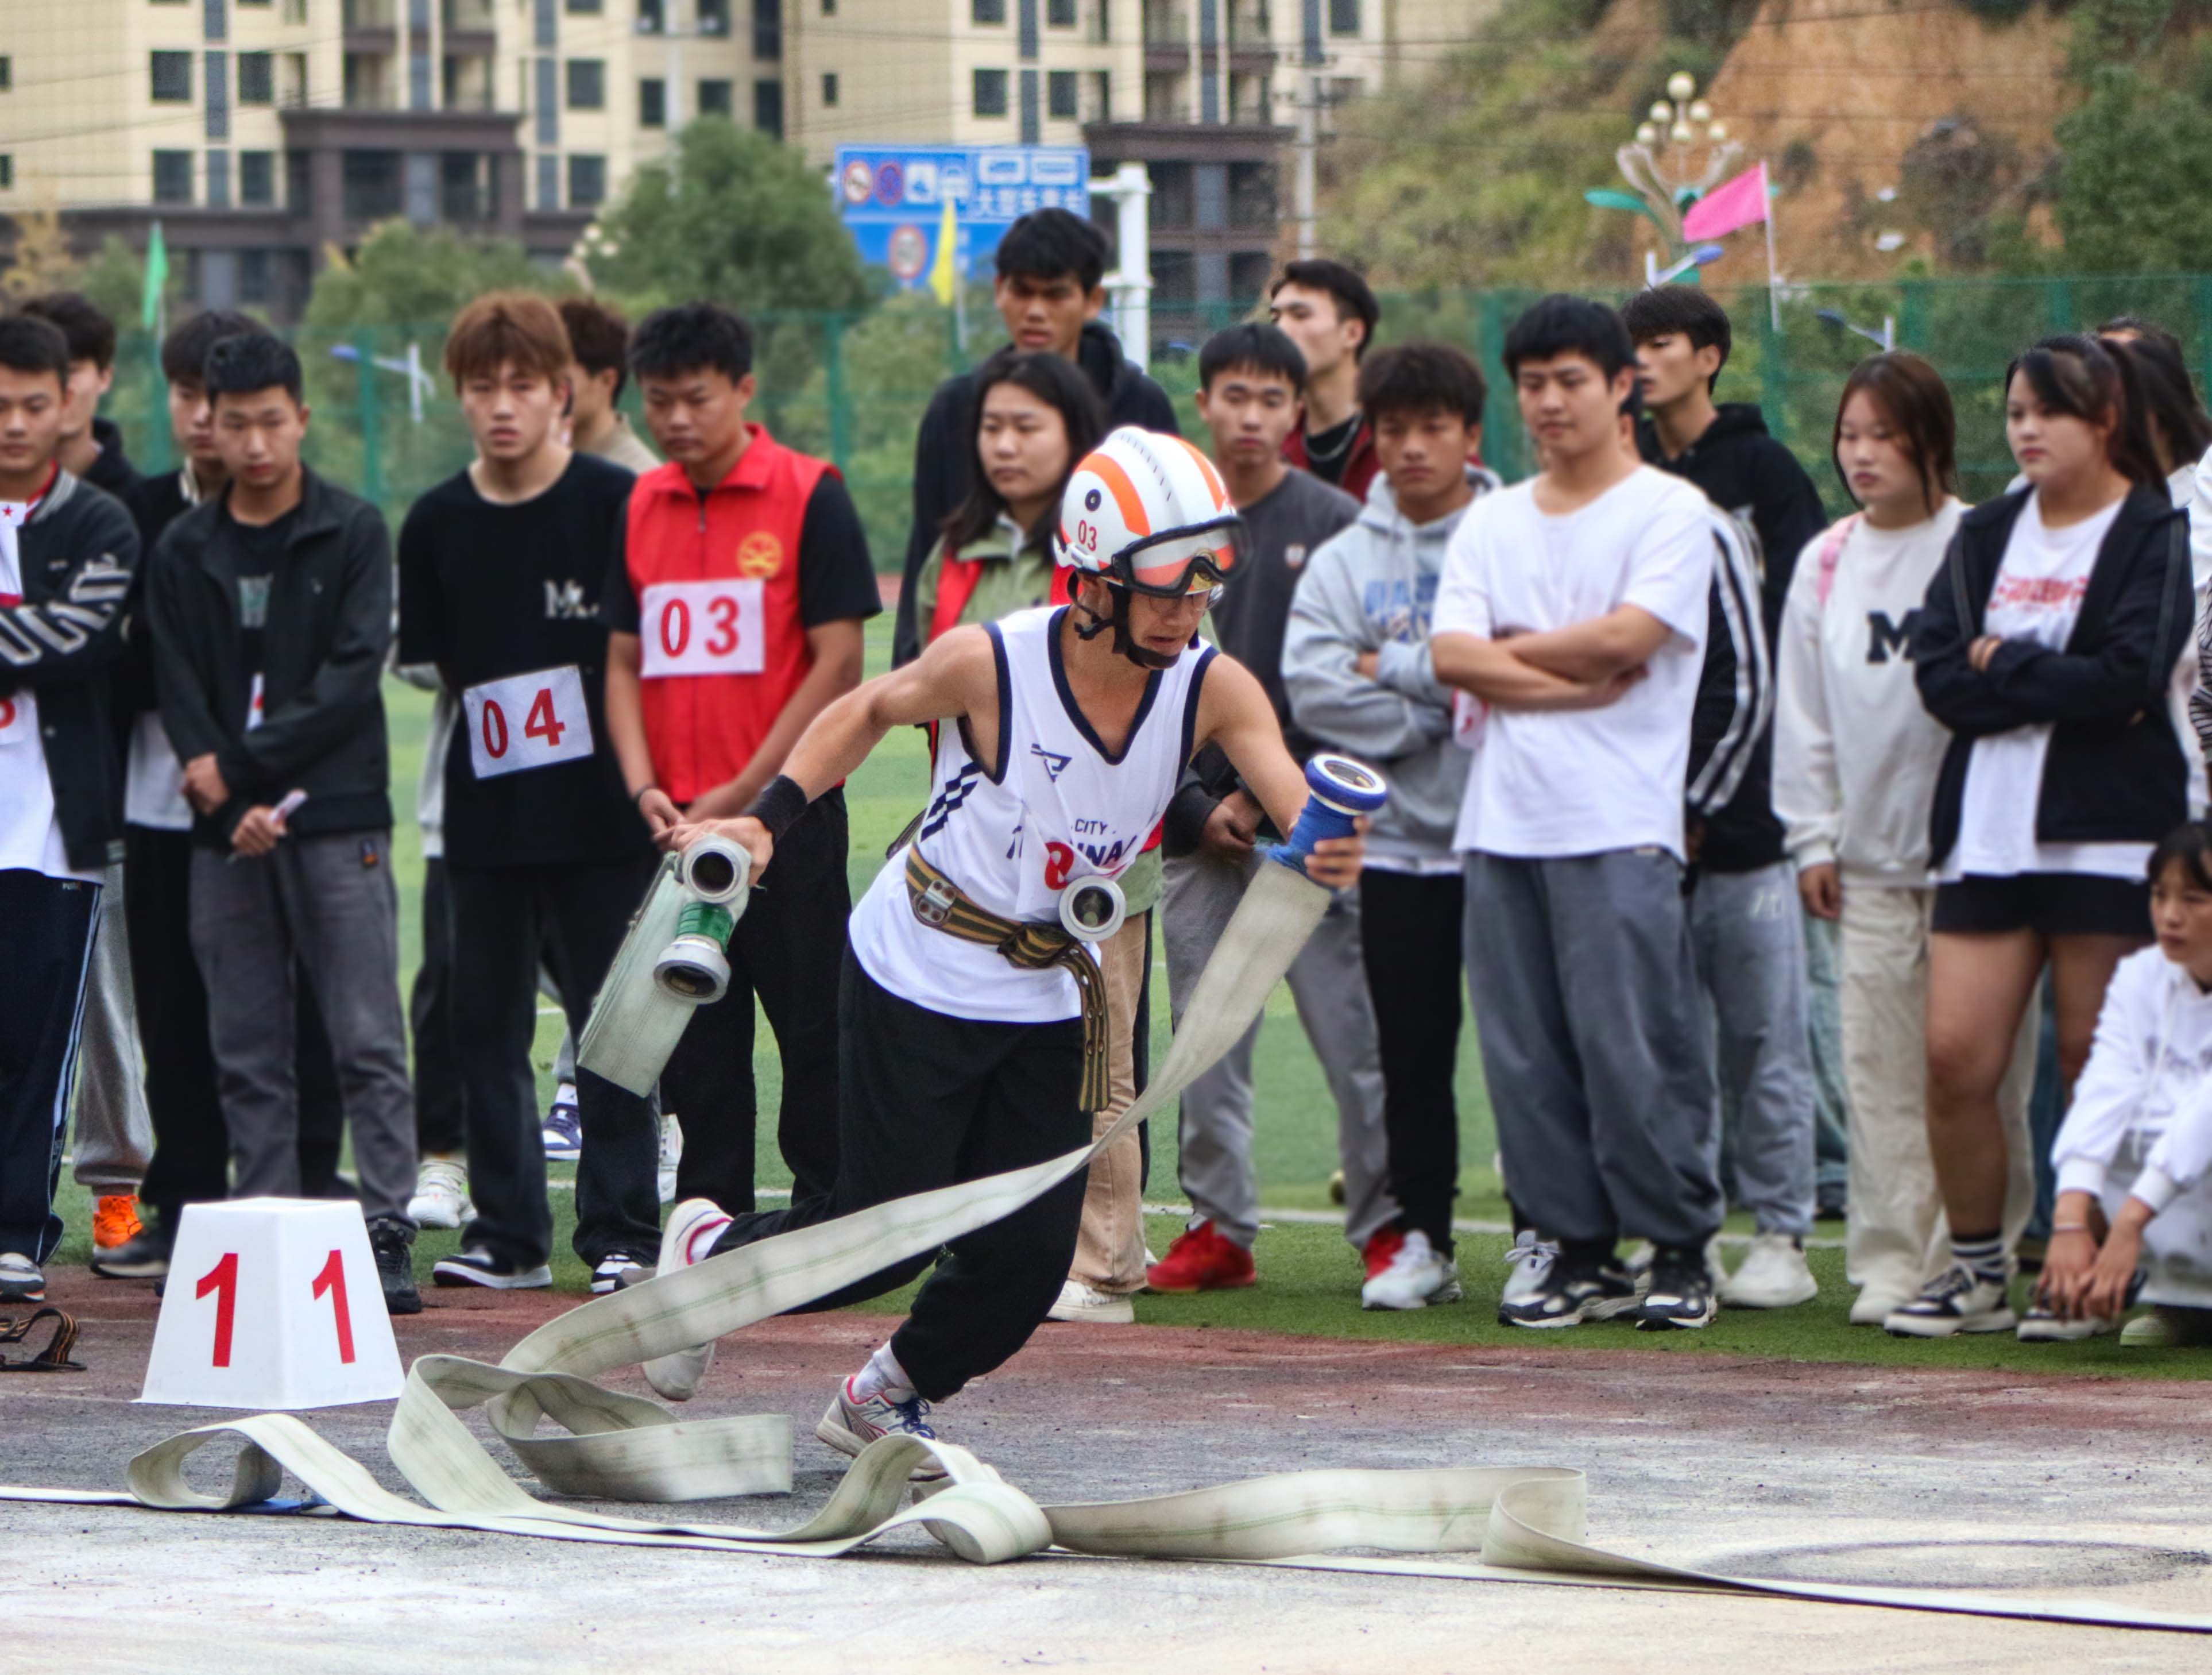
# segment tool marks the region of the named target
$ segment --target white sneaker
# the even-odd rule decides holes
[[[474,1209],[469,1199],[465,1164],[457,1157],[427,1155],[419,1166],[416,1188],[408,1207],[409,1216],[422,1228],[455,1230],[474,1218]]]
[[[1127,1294],[1107,1292],[1071,1278],[1064,1282],[1059,1298],[1048,1313],[1048,1320],[1117,1325],[1134,1325],[1135,1316],[1133,1301]]]
[[[1882,1325],[1889,1315],[1912,1300],[1914,1294],[1882,1289],[1871,1285],[1862,1288],[1849,1310],[1849,1323],[1855,1325]]]
[[[2120,1329],[2120,1322],[2115,1318],[2092,1316],[2063,1318],[2040,1300],[2036,1301],[2021,1316],[2015,1333],[2019,1342],[2028,1343],[2083,1341],[2096,1337],[2110,1334]]]
[[[1541,1288],[1559,1253],[1557,1242],[1540,1240],[1533,1229],[1522,1229],[1506,1255],[1509,1271],[1500,1298],[1500,1308],[1528,1300]]]
[[[2008,1302],[2008,1284],[1955,1263],[1923,1287],[1918,1295],[1892,1313],[1882,1324],[1892,1335],[1929,1338],[1947,1337],[1960,1332],[1980,1333],[2007,1331],[2015,1329],[2016,1319]]]
[[[1750,1309],[1771,1309],[1797,1306],[1816,1297],[1819,1288],[1796,1240],[1787,1234],[1772,1233],[1758,1234],[1741,1265],[1717,1286],[1719,1299],[1724,1306]]]
[[[698,1198],[685,1201],[672,1212],[664,1229],[655,1276],[678,1271],[704,1259],[714,1240],[732,1219],[708,1199]],[[713,1361],[715,1346],[712,1342],[644,1361],[643,1374],[654,1391],[668,1401],[685,1401],[694,1395]]]
[[[2123,1347],[2142,1349],[2160,1349],[2175,1347],[2180,1341],[2180,1337],[2169,1319],[2155,1308],[2128,1321],[2121,1330],[2118,1341]]]
[[[0,1253],[0,1303],[43,1302],[46,1295],[46,1281],[40,1268],[27,1256],[19,1252]]]
[[[541,1135],[546,1157],[551,1160],[574,1161],[580,1158],[581,1143],[580,1118],[576,1087],[571,1083],[561,1083],[556,1089],[555,1098],[542,1124]]]
[[[1384,1270],[1364,1282],[1361,1294],[1363,1308],[1370,1310],[1410,1310],[1462,1300],[1462,1294],[1455,1263],[1433,1249],[1425,1232],[1409,1228]]]
[[[887,1434],[903,1434],[936,1440],[936,1434],[927,1422],[932,1405],[912,1394],[902,1402],[892,1402],[883,1392],[862,1401],[853,1398],[851,1379],[840,1380],[836,1394],[815,1428],[817,1440],[848,1456],[857,1457],[868,1444]],[[910,1480],[935,1480],[947,1474],[933,1459],[909,1471]]]
[[[659,1200],[664,1205],[674,1202],[677,1188],[677,1177],[684,1145],[683,1136],[678,1118],[673,1113],[663,1115],[660,1136],[658,1187]]]

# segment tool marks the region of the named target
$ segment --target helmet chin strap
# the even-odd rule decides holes
[[[1140,668],[1156,672],[1173,667],[1180,655],[1166,655],[1153,652],[1138,643],[1129,631],[1130,590],[1107,584],[1115,605],[1111,617],[1103,616],[1081,600],[1079,588],[1071,603],[1088,621],[1077,621],[1073,625],[1078,638],[1089,643],[1110,627],[1114,632],[1113,649]]]

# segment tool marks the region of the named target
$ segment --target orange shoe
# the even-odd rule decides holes
[[[125,1193],[100,1197],[97,1201],[94,1222],[93,1240],[95,1250],[112,1251],[134,1238],[143,1230],[135,1194]]]
[[[1177,1294],[1249,1287],[1257,1281],[1252,1252],[1220,1234],[1209,1221],[1201,1221],[1175,1239],[1164,1259],[1146,1270],[1147,1285],[1155,1292]]]
[[[1392,1261],[1405,1241],[1405,1231],[1401,1226],[1395,1222],[1372,1233],[1361,1250],[1366,1280],[1372,1281],[1389,1269]]]

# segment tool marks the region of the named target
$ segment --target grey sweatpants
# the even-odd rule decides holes
[[[1388,1153],[1379,1049],[1361,952],[1357,891],[1339,893],[1286,976],[1300,1019],[1338,1106],[1340,1162],[1345,1175],[1346,1239],[1357,1248],[1400,1215],[1388,1186]],[[1249,1248],[1258,1233],[1259,1187],[1251,1157],[1254,1112],[1251,1063],[1262,1020],[1257,1018],[1228,1054],[1186,1087],[1181,1097],[1179,1179],[1194,1212],[1229,1240]],[[1165,948],[1172,1018],[1178,1027],[1191,992],[1239,903],[1253,868],[1277,863],[1256,858],[1237,866],[1201,853],[1167,860],[1159,920]]]
[[[368,1221],[405,1221],[416,1173],[414,1109],[405,1058],[405,1023],[398,981],[398,911],[387,831],[285,838],[268,856],[232,863],[224,850],[195,849],[191,879],[191,939],[209,996],[210,1032],[235,1173],[234,1197],[299,1195],[293,975],[295,957],[313,987],[331,1042]]]
[[[1473,1003],[1505,1175],[1516,1204],[1543,1234],[1568,1242],[1611,1245],[1623,1234],[1669,1246],[1702,1246],[1720,1226],[1723,1205],[1714,1168],[1716,1107],[1711,1043],[1702,1018],[1679,861],[1662,849],[1650,848],[1571,857],[1514,858],[1476,853],[1468,856],[1465,943]]]
[[[153,1150],[153,1133],[146,1099],[124,908],[124,867],[118,862],[104,868],[94,947],[86,990],[76,1088],[72,1172],[76,1182],[97,1197],[137,1192]]]
[[[1733,1195],[1739,1204],[1753,1214],[1758,1231],[1802,1239],[1811,1232],[1815,1197],[1815,1097],[1807,1018],[1807,966],[1794,868],[1787,861],[1743,874],[1698,873],[1688,904],[1691,936],[1715,1048],[1721,1118],[1713,1139],[1713,1166],[1720,1174],[1723,1144],[1733,1165]]]

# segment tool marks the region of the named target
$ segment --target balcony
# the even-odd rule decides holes
[[[1146,0],[1143,17],[1146,69],[1163,71],[1188,69],[1194,36],[1194,9],[1185,0]],[[1232,69],[1238,73],[1260,73],[1272,66],[1274,58],[1270,10],[1263,0],[1243,0],[1226,9],[1226,43]],[[1204,52],[1210,68],[1219,44]]]
[[[350,52],[389,53],[398,50],[398,0],[343,0],[343,18],[346,49]]]
[[[497,51],[496,21],[494,0],[442,0],[441,17],[444,49],[449,55],[489,58]]]

